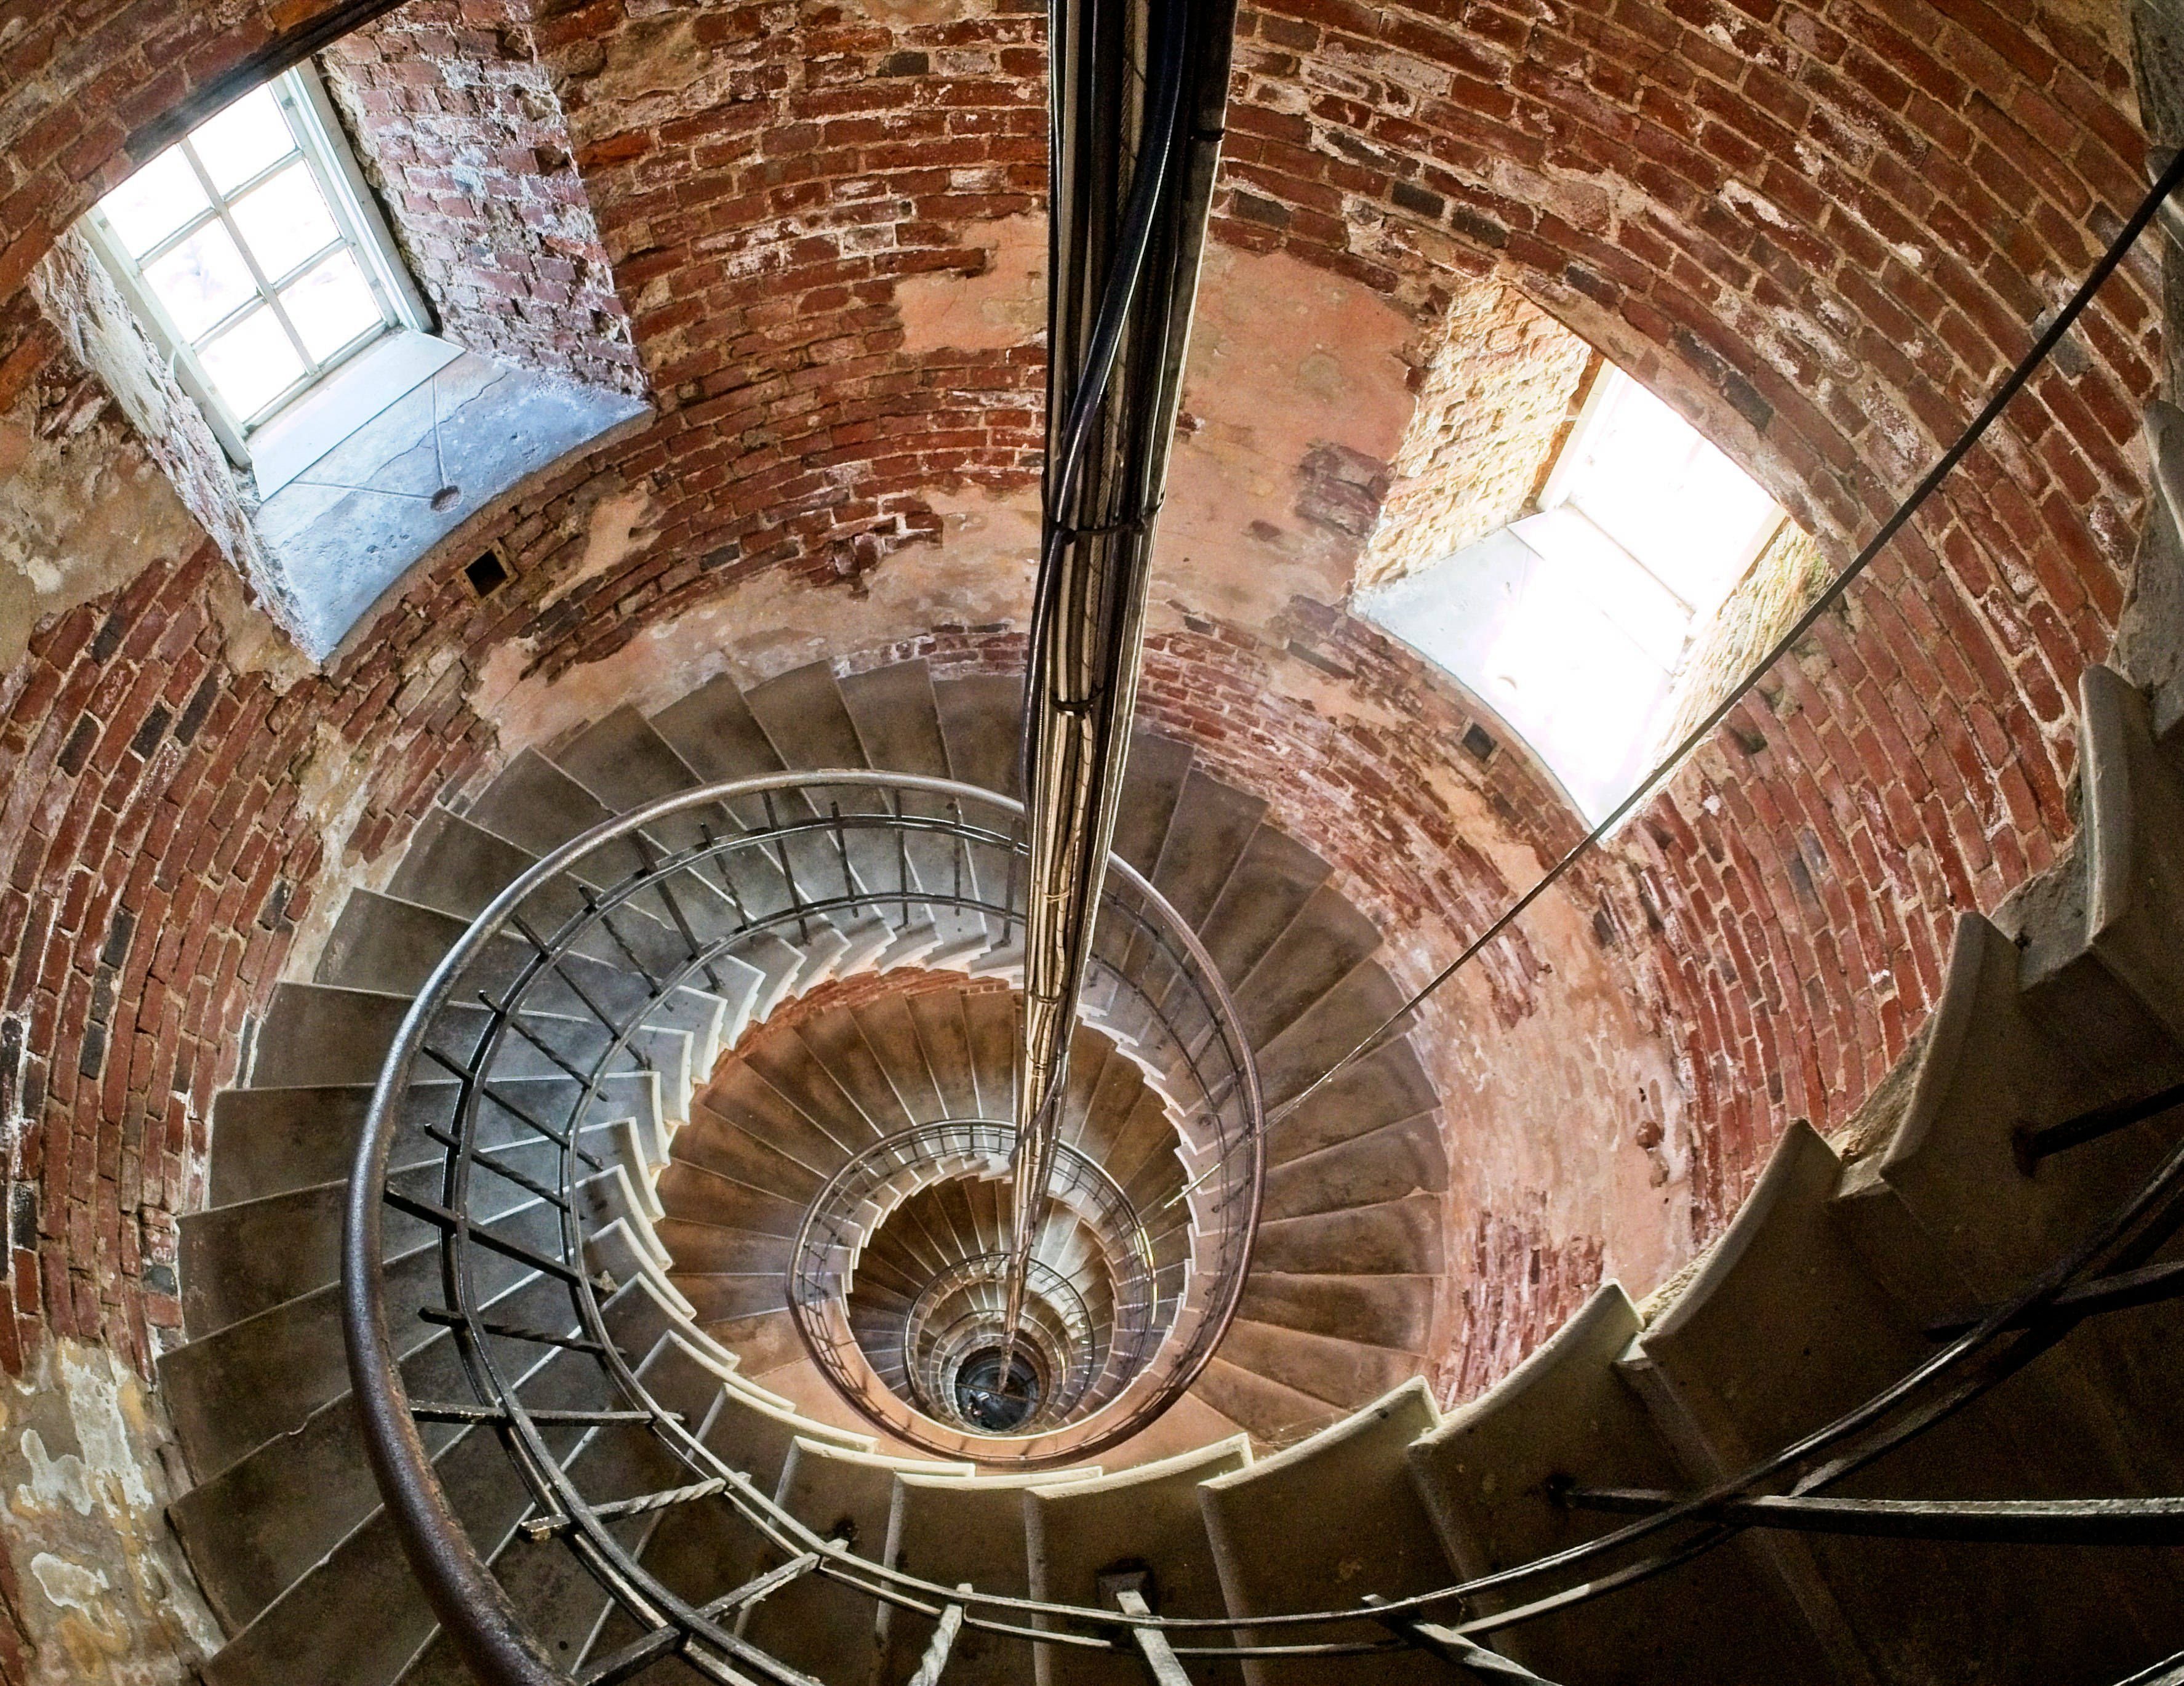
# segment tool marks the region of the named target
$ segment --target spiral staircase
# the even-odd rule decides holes
[[[249,1086],[219,1097],[209,1209],[184,1222],[185,1344],[160,1365],[197,1485],[172,1514],[218,1613],[236,1635],[209,1678],[293,1678],[309,1658],[327,1679],[429,1678],[431,1616],[408,1587],[363,1453],[343,1363],[337,1276],[343,1192],[373,1084],[410,1001],[471,920],[538,857],[632,808],[720,780],[867,766],[1006,789],[1013,764],[1021,689],[1012,679],[940,680],[912,662],[841,678],[817,664],[743,692],[722,678],[648,719],[625,709],[510,766],[464,811],[435,810],[384,890],[350,896],[310,984],[281,985],[257,1036]],[[859,1237],[856,1269],[827,1293],[882,1390],[908,1389],[905,1320],[944,1276],[1000,1249],[1006,1121],[1011,1116],[1020,926],[959,907],[905,920],[900,909],[783,918],[651,1004],[572,1134],[590,1257],[617,1286],[603,1307],[624,1347],[695,1393],[760,1487],[800,1494],[821,1449],[855,1458],[824,1466],[868,1551],[889,1537],[894,1479],[970,1467],[873,1458],[876,1426],[830,1386],[789,1305],[800,1237],[842,1174],[922,1129],[938,1149],[909,1153]],[[1272,1135],[1251,1269],[1217,1353],[1135,1449],[1232,1463],[1323,1426],[1423,1371],[1441,1261],[1437,1198],[1446,1180],[1435,1095],[1408,1042],[1398,1038]],[[1118,850],[1190,924],[1227,984],[1270,1103],[1283,1100],[1399,1004],[1370,923],[1328,884],[1328,864],[1263,820],[1263,804],[1206,775],[1182,745],[1146,736],[1134,746]],[[543,1037],[498,1079],[479,1143],[499,1174],[480,1179],[471,1221],[520,1247],[551,1245],[558,1144],[535,1127],[576,1095],[589,1009],[637,1002],[675,954],[695,906],[667,892],[627,906],[610,935],[560,957]],[[1167,1212],[1146,1234],[1139,1298],[1173,1308],[1190,1296],[1190,1154],[1137,1043],[1089,1002],[1063,1114],[1064,1158],[1135,1213]],[[1050,1339],[1026,1351],[1051,1385],[1116,1348],[1135,1309],[1116,1293],[1129,1251],[1060,1199],[1038,1257],[1047,1275],[1078,1284]],[[844,875],[961,880],[963,862],[923,835],[864,859],[856,839],[817,831],[739,878],[744,904],[823,906]],[[439,1194],[454,1081],[430,1070],[411,1088],[390,1185],[425,1203]],[[480,1505],[521,1505],[487,1432],[440,1424],[432,1447],[443,1482],[476,1480]],[[403,1376],[414,1398],[461,1393],[454,1333],[443,1320],[403,1331]],[[441,1266],[430,1223],[410,1215],[387,1232],[388,1292],[402,1303],[428,1301]],[[551,1322],[552,1277],[502,1254],[483,1292],[500,1327]],[[816,1581],[765,1601],[752,1616],[761,1639],[828,1589]],[[506,983],[526,944],[504,933],[479,974]],[[526,1386],[571,1387],[570,1354],[550,1350]],[[1082,1482],[1095,1467],[1078,1460],[1025,1484]],[[510,1511],[496,1528],[503,1555],[526,1549]],[[1150,966],[1156,946],[1139,937],[1124,966]],[[666,1517],[655,1538],[672,1552],[682,1518]],[[1123,1371],[1076,1382],[1117,1392]]]
[[[2083,676],[2078,846],[1993,919],[1962,918],[1941,1003],[1918,1045],[1837,1141],[1795,1125],[1726,1234],[1643,1306],[1612,1283],[1488,1393],[1444,1415],[1424,1382],[1440,1282],[1445,1120],[1404,1037],[1346,1058],[1406,1003],[1325,863],[1171,741],[1138,736],[1117,801],[1105,776],[1128,719],[1147,555],[1226,83],[1227,23],[1149,8],[1145,130],[1129,213],[1056,194],[1059,249],[1085,237],[1167,311],[1128,341],[1123,445],[1086,455],[1122,314],[1071,289],[1051,355],[1098,371],[1049,410],[1067,496],[1050,488],[1029,675],[936,679],[917,662],[841,675],[822,662],[744,689],[721,678],[648,717],[626,707],[515,758],[470,802],[433,810],[384,889],[349,896],[310,982],[281,986],[214,1121],[209,1209],[182,1223],[183,1343],[159,1376],[194,1483],[169,1513],[228,1638],[207,1682],[936,1685],[939,1683],[1652,1682],[2184,1683],[2184,1438],[2175,1431],[2184,1270],[2184,736],[2108,668]],[[1040,851],[1107,835],[1067,918]],[[1092,107],[1073,36],[1057,28],[1057,132]],[[2184,440],[2169,413],[2153,444],[2172,521],[2184,494]],[[1066,1062],[1035,1030],[1063,974]],[[2184,171],[2171,167],[2106,261],[2110,268]],[[1156,224],[1162,173],[1196,185]]]
[[[951,1681],[1382,1678],[1744,1679],[1756,1644],[1772,1675],[1806,1681],[2112,1680],[2184,1642],[2176,1559],[2098,1533],[2086,1500],[2184,1491],[2184,1453],[2157,1400],[2178,1372],[2177,1267],[2156,1256],[2184,1215],[2172,1084],[2184,1066],[2184,886],[2171,841],[2184,815],[2184,748],[2114,673],[2092,669],[2082,690],[2085,826],[2076,852],[1992,923],[1965,918],[1934,1028],[1845,1144],[1793,1129],[1738,1220],[1693,1272],[1641,1309],[1612,1284],[1499,1387],[1445,1417],[1420,1382],[1443,1170],[1433,1093],[1400,1040],[1273,1131],[1256,1248],[1217,1351],[1112,1471],[1081,1456],[1046,1466],[929,1396],[915,1449],[862,1412],[797,1329],[796,1260],[823,1193],[861,1163],[855,1270],[826,1279],[830,1304],[880,1389],[911,1392],[912,1309],[937,1280],[995,1248],[1020,931],[1006,902],[829,909],[828,880],[949,879],[969,857],[930,835],[855,840],[835,800],[775,830],[772,931],[663,989],[694,915],[653,856],[675,833],[769,823],[749,796],[649,824],[629,896],[540,973],[534,925],[496,934],[463,975],[496,981],[476,1007],[450,997],[432,1022],[483,1032],[493,994],[530,968],[547,985],[465,1125],[458,1072],[425,1062],[395,1099],[380,1283],[400,1378],[440,1491],[515,1611],[568,1679],[930,1680],[936,1649]],[[184,1221],[187,1341],[159,1369],[196,1484],[170,1513],[229,1637],[208,1682],[414,1682],[467,1678],[412,1576],[370,1467],[341,1342],[338,1242],[345,1178],[410,999],[503,888],[592,826],[728,781],[864,766],[1006,785],[1017,691],[1009,680],[934,681],[915,662],[838,679],[822,665],[741,693],[722,679],[647,720],[626,709],[510,768],[464,810],[436,810],[385,890],[349,898],[312,984],[282,986],[257,1037],[249,1083],[218,1100],[208,1210]],[[1396,1003],[1368,924],[1326,884],[1326,867],[1171,743],[1138,740],[1122,849],[1203,940],[1276,1104]],[[1585,1602],[1496,1577],[1598,1548],[1883,1393],[2000,1306],[1985,1348],[2030,1344],[1910,1438],[1839,1456],[1830,1494],[1746,1499],[1742,1526]],[[1177,1086],[1110,987],[1080,1028],[1064,1140],[1137,1213],[1159,1208],[1196,1172],[1173,1120]],[[1039,1259],[1090,1309],[1054,1323],[1034,1367],[1065,1388],[1133,1314],[1098,1210],[1058,1199]],[[508,1409],[469,1385],[489,1352],[545,1448],[652,1589],[685,1602],[722,1644],[644,1620],[510,1459]],[[2036,1300],[2011,1298],[2150,1176],[2131,1231]],[[1474,1623],[1529,1605],[1486,1653],[1424,1610],[1337,1616],[1462,1583]],[[1201,1215],[1187,1203],[1139,1262],[1173,1304]],[[442,1205],[459,1140],[475,1164],[456,1248]],[[1113,1577],[1145,1574],[1153,1626],[1086,1625],[1137,1596]],[[603,1058],[596,1019],[635,1009],[627,1038]],[[624,1356],[646,1404],[630,1409],[600,1345]],[[1947,1516],[1901,1518],[1883,1495],[1908,1493]],[[945,1150],[872,1158],[924,1130]],[[571,1315],[579,1274],[598,1320]]]

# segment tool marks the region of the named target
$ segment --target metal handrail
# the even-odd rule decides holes
[[[653,1398],[610,1336],[603,1304],[616,1287],[586,1260],[584,1201],[595,1196],[599,1164],[582,1146],[609,1079],[637,1067],[633,1039],[656,1006],[754,937],[840,920],[945,909],[1008,930],[1021,915],[976,884],[1022,851],[1013,801],[944,780],[855,770],[783,774],[703,787],[635,809],[556,849],[507,886],[448,952],[405,1017],[385,1062],[359,1147],[343,1236],[343,1316],[351,1371],[375,1474],[437,1612],[485,1678],[544,1682],[556,1677],[449,1510],[416,1427],[416,1410],[496,1432],[532,1493],[539,1516],[633,1613],[760,1668],[727,1626],[652,1584],[579,1490],[553,1448],[571,1414],[530,1410],[500,1350],[510,1332],[486,1319],[492,1287],[481,1263],[512,1260],[567,1287],[578,1328],[575,1337],[532,1335],[595,1356],[615,1405],[576,1417],[639,1423],[702,1479],[694,1486],[733,1505],[775,1545],[803,1540],[803,1532]],[[1118,926],[1159,962],[1162,999],[1133,1001],[1167,1037],[1151,1080],[1195,1104],[1176,1118],[1226,1170],[1207,1271],[1224,1286],[1198,1327],[1197,1349],[1121,1421],[1147,1421],[1187,1386],[1234,1313],[1266,1171],[1256,1073],[1220,975],[1190,929],[1141,875],[1115,863]],[[479,1405],[409,1401],[389,1330],[381,1263],[384,1205],[440,1227],[444,1304],[419,1313],[450,1328]],[[560,1179],[538,1207],[559,1206],[560,1245],[510,1238],[468,1213],[472,1176],[509,1175],[481,1142],[482,1120],[512,1116],[560,1148]],[[410,1081],[426,1061],[457,1079],[441,1201],[426,1203],[388,1186],[386,1175]],[[838,801],[755,827],[671,848],[654,834],[729,810],[729,803],[831,790],[884,797],[878,810],[844,814]],[[564,968],[568,957],[611,941],[646,985],[643,1004],[618,1018],[587,996]],[[868,841],[894,833],[894,859],[907,863],[905,832],[948,843],[959,878],[950,889],[873,881]],[[527,1114],[495,1086],[513,1068],[560,1071],[577,1086],[560,1127]],[[521,936],[529,952],[496,996],[482,995],[483,1032],[456,992],[498,940]],[[783,862],[788,905],[754,916],[736,892],[732,867],[771,851]],[[840,896],[809,895],[785,864],[789,844],[837,851],[844,886]],[[603,886],[580,870],[624,841],[637,844],[644,865]],[[687,948],[672,966],[645,952],[642,919],[667,914]],[[953,818],[906,812],[906,796],[944,798]],[[460,1023],[468,1049],[437,1045],[436,1027]],[[1002,819],[978,824],[960,816],[984,806]],[[1178,989],[1199,1012],[1176,1017]],[[570,991],[582,997],[588,1019],[565,1005]]]
[[[1991,1308],[1932,1356],[1829,1424],[1698,1494],[1659,1497],[1659,1509],[1575,1548],[1419,1594],[1354,1607],[1238,1617],[1183,1618],[1073,1606],[950,1588],[850,1555],[787,1514],[653,1404],[610,1340],[600,1356],[627,1398],[647,1401],[655,1432],[694,1469],[711,1469],[720,1499],[798,1566],[889,1605],[1038,1644],[1128,1653],[1146,1632],[1179,1636],[1249,1629],[1288,1633],[1370,1616],[1390,1628],[1385,1641],[1171,1646],[1179,1656],[1328,1657],[1419,1647],[1452,1655],[1466,1640],[1609,1594],[1719,1546],[1752,1524],[1758,1499],[1804,1499],[1864,1468],[1991,1390],[2105,1308],[2141,1301],[2101,1294],[2102,1284],[2129,1278],[2184,1222],[2184,1146],[2178,1147],[2112,1214],[2011,1299]],[[512,917],[537,869],[497,900],[443,964],[398,1035],[373,1100],[349,1194],[343,1240],[343,1314],[353,1383],[370,1460],[398,1533],[437,1611],[474,1670],[495,1686],[566,1686],[454,1519],[435,1480],[401,1382],[380,1279],[382,1199],[401,1095],[425,1046],[428,1002]],[[573,1549],[642,1623],[656,1653],[694,1644],[783,1686],[802,1686],[795,1676],[699,1610],[629,1574],[599,1515],[576,1496],[566,1514]],[[2184,154],[2171,163],[2083,288],[2050,325],[1979,418],[1852,566],[1761,665],[1763,670],[1857,575],[2048,355],[2184,173]],[[537,1492],[553,1486],[537,1423],[516,1404],[494,1424]],[[1429,1614],[1545,1580],[1567,1583],[1516,1606],[1437,1627]],[[2175,1499],[2115,1501],[2110,1514],[2123,1521],[2180,1530],[2160,1537],[2184,1541]],[[1514,919],[1580,853],[1576,850],[1435,979],[1441,982]],[[572,1286],[587,1330],[601,1329],[592,1279],[580,1275]],[[471,1291],[470,1265],[443,1237],[452,1297]],[[498,1023],[474,1053],[470,1078],[489,1068],[504,1029]],[[1925,1508],[1947,1526],[1970,1527],[1970,1507],[1943,1504]],[[623,818],[634,829],[687,805],[672,798]],[[474,1142],[477,1105],[465,1086],[462,1139]],[[572,1133],[563,1150],[566,1187],[581,1151]],[[476,1156],[466,1152],[450,1172],[453,1198]],[[1346,1064],[1394,1028],[1394,1018],[1337,1064]],[[783,789],[807,775],[716,790]],[[479,1343],[475,1321],[461,1329],[466,1363]],[[1841,1501],[1842,1516],[1886,1501]],[[2075,1121],[2057,1127],[2059,1142],[2074,1146]],[[896,788],[940,789],[940,781],[903,779]],[[872,786],[879,776],[854,773],[840,782]],[[576,857],[570,845],[540,867]],[[525,988],[543,968],[526,966]],[[584,1093],[596,1094],[600,1063]]]
[[[1377,1605],[1230,1618],[1134,1616],[939,1586],[835,1549],[749,1483],[653,1399],[608,1336],[596,1281],[572,1247],[560,1259],[582,1326],[620,1398],[691,1471],[713,1502],[725,1503],[780,1553],[814,1555],[811,1570],[882,1602],[932,1615],[953,1604],[970,1627],[1045,1644],[1116,1650],[1144,1627],[1173,1634],[1178,1655],[1331,1656],[1478,1637],[1630,1586],[1721,1544],[1763,1514],[1754,1501],[1791,1482],[1794,1498],[1811,1496],[1908,1440],[2005,1379],[2108,1303],[2085,1292],[2088,1273],[2131,1271],[2184,1221],[2184,1147],[2178,1148],[2127,1203],[2016,1298],[1992,1309],[1928,1361],[1841,1419],[1702,1493],[1657,1498],[1659,1508],[1579,1547],[1468,1581]],[[439,1493],[398,1376],[379,1272],[382,1203],[419,1203],[387,1188],[385,1175],[409,1076],[421,1058],[450,1059],[427,1040],[437,1009],[489,941],[523,924],[516,917],[526,897],[585,851],[579,839],[504,891],[444,960],[398,1034],[371,1108],[344,1231],[344,1315],[354,1381],[374,1470],[436,1610],[485,1679],[543,1683],[558,1679]],[[501,1048],[538,1032],[521,1023],[529,990],[553,973],[555,957],[706,852],[669,855],[606,892],[590,892],[550,940],[540,940],[465,1062],[456,1136],[465,1149],[450,1156],[443,1252],[462,1354],[485,1403],[460,1419],[494,1428],[572,1550],[653,1633],[666,1633],[789,1686],[794,1677],[716,1620],[652,1584],[555,1460],[547,1438],[558,1419],[528,1411],[497,1369],[478,1309],[480,1250],[506,1243],[460,1220],[470,1174],[492,1167],[477,1144],[482,1104],[508,1105],[487,1077]],[[575,1069],[582,1091],[561,1143],[564,1195],[582,1186],[583,1119],[639,1013]],[[1248,1627],[1262,1636],[1356,1622],[1362,1613],[1395,1627],[1389,1640],[1190,1644],[1191,1635]],[[1552,1588],[1516,1606],[1435,1626],[1434,1613],[1544,1581]],[[2184,1532],[2165,1500],[2114,1510],[2115,1525]],[[627,816],[629,832],[703,799],[696,796]],[[651,980],[655,1002],[704,963],[701,948],[682,970]],[[801,916],[822,919],[854,904],[833,899],[802,904]],[[1844,1501],[1854,1526],[1900,1527],[1900,1516],[1858,1523],[1856,1501]],[[798,918],[794,907],[751,927]],[[574,1210],[563,1211],[564,1236],[575,1233]]]

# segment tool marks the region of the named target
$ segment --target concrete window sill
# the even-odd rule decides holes
[[[457,527],[533,473],[644,412],[644,402],[622,394],[588,388],[457,351],[423,379],[372,413],[302,469],[291,468],[255,512],[258,534],[270,561],[285,578],[303,622],[298,632],[305,651],[314,662],[323,662],[391,584]]]

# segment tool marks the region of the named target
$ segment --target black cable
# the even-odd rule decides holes
[[[1070,497],[1092,443],[1092,422],[1106,394],[1129,311],[1156,235],[1160,194],[1186,141],[1178,117],[1189,41],[1187,0],[1172,0],[1156,11],[1162,24],[1145,132],[1149,145],[1137,170],[1081,371],[1057,440],[1043,497],[1044,535],[1030,617],[1026,661],[1027,687],[1034,683],[1043,664],[1056,593],[1060,589],[1061,555],[1066,544],[1085,530],[1064,525]],[[1028,689],[1019,754],[1021,786],[1028,801],[1034,770]],[[1050,282],[1050,296],[1059,297],[1060,276]],[[1125,527],[1147,518],[1141,513],[1117,524]],[[1061,349],[1050,343],[1049,357],[1059,357]]]

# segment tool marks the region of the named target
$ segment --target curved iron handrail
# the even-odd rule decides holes
[[[484,1108],[511,1112],[560,1149],[560,1193],[528,1184],[560,1210],[560,1259],[515,1246],[516,1255],[566,1282],[581,1327],[574,1343],[595,1353],[612,1388],[677,1455],[740,1505],[767,1538],[783,1545],[802,1536],[651,1398],[606,1329],[600,1298],[616,1287],[585,1264],[577,1192],[585,1185],[584,1119],[651,1010],[751,936],[883,907],[950,908],[1010,926],[1017,910],[972,894],[935,888],[855,885],[852,833],[922,832],[1011,859],[1020,851],[1014,803],[985,791],[915,776],[844,770],[788,773],[703,787],[632,811],[560,847],[509,885],[448,952],[407,1014],[386,1059],[359,1148],[343,1236],[343,1326],[374,1469],[439,1615],[488,1679],[547,1679],[551,1668],[447,1510],[404,1391],[379,1271],[385,1203],[441,1226],[445,1309],[432,1317],[450,1326],[481,1406],[420,1409],[498,1432],[548,1521],[627,1607],[733,1655],[748,1651],[723,1626],[651,1586],[571,1484],[543,1433],[567,1415],[527,1410],[495,1355],[477,1270],[480,1248],[506,1255],[514,1245],[465,1214],[471,1171],[511,1174],[478,1145]],[[1174,1059],[1156,1075],[1200,1100],[1179,1125],[1199,1129],[1228,1171],[1223,1260],[1208,1260],[1229,1288],[1202,1344],[1208,1356],[1240,1292],[1265,1170],[1256,1074],[1220,976],[1194,935],[1142,876],[1116,863],[1120,926],[1165,963],[1164,992],[1187,980],[1204,1017],[1166,1026]],[[426,1058],[456,1078],[459,1093],[441,1203],[421,1202],[389,1188],[385,1176],[410,1083]],[[838,805],[719,839],[700,823],[703,843],[668,849],[651,835],[655,829],[744,801],[829,790],[883,794],[892,807],[845,815]],[[482,993],[488,1025],[465,1056],[452,1056],[430,1040],[457,986],[503,936],[520,936],[532,951],[497,997]],[[579,1094],[562,1131],[525,1114],[493,1086],[503,1052],[514,1052],[576,1080]],[[566,964],[604,935],[647,984],[644,1003],[619,1020],[586,995]],[[789,905],[754,918],[738,897],[724,857],[771,848],[782,862]],[[691,893],[695,868],[713,863],[738,917],[727,935],[700,942],[676,892]],[[677,967],[647,971],[627,917],[649,905],[671,917],[688,949]],[[800,896],[785,847],[831,840],[838,853],[845,893],[818,899]],[[573,1060],[553,1044],[555,989],[579,995],[598,1026],[576,1017],[594,1043]],[[602,890],[574,870],[627,840],[646,864]],[[578,904],[543,939],[522,914],[547,889],[569,890]],[[1137,1402],[1147,1419],[1188,1386],[1195,1368],[1179,1369],[1159,1397]],[[960,805],[986,805],[1006,817],[1010,829],[967,825]],[[905,796],[944,798],[954,819],[905,812]]]
[[[1711,1490],[1680,1499],[1574,1549],[1486,1576],[1376,1606],[1370,1614],[1398,1627],[1389,1640],[1193,1645],[1194,1633],[1235,1630],[1238,1618],[1137,1616],[947,1588],[847,1555],[780,1509],[653,1400],[611,1340],[589,1269],[567,1273],[584,1329],[618,1393],[701,1481],[781,1554],[813,1555],[811,1570],[883,1602],[932,1615],[953,1603],[973,1627],[1045,1644],[1114,1650],[1138,1627],[1173,1633],[1178,1655],[1334,1656],[1430,1642],[1429,1613],[1549,1577],[1582,1577],[1518,1606],[1461,1619],[1447,1635],[1479,1636],[1616,1591],[1717,1546],[1754,1520],[1748,1499],[1793,1478],[1798,1495],[1814,1493],[1942,1419],[2020,1368],[2091,1312],[2069,1306],[2036,1316],[2107,1253],[2107,1268],[2135,1264],[2184,1220],[2184,1147],[2180,1147],[2120,1211],[2029,1287],[1864,1405]],[[671,855],[605,893],[589,893],[554,942],[538,940],[516,915],[526,896],[584,851],[582,838],[550,857],[502,895],[450,952],[398,1034],[374,1099],[352,1186],[344,1240],[343,1313],[353,1376],[373,1468],[433,1606],[484,1679],[538,1686],[560,1679],[446,1505],[401,1386],[378,1270],[385,1175],[408,1076],[421,1055],[453,1064],[426,1040],[438,1002],[491,941],[513,926],[535,949],[504,998],[517,1003],[480,1039],[465,1069],[486,1072],[511,1031],[521,1040],[526,992],[553,973],[573,933],[610,928],[610,916],[686,865]],[[478,1333],[475,1248],[460,1228],[443,1239],[452,1298],[465,1320],[464,1352],[488,1402],[462,1420],[496,1430],[571,1549],[650,1632],[699,1644],[786,1686],[794,1676],[716,1620],[651,1585],[552,1457],[543,1428],[500,1377]],[[449,1211],[460,1211],[471,1166],[495,1167],[476,1147],[479,1103],[511,1104],[481,1084],[464,1089],[460,1138],[474,1150],[450,1162]],[[1264,1634],[1356,1622],[1363,1611],[1350,1608],[1251,1616],[1247,1626]],[[560,1143],[566,1192],[582,1183],[582,1104]],[[594,1096],[641,1013],[595,1053],[583,1090]],[[627,816],[629,833],[704,799],[698,793]],[[681,973],[654,979],[649,1002],[661,1000],[704,962],[701,948]],[[830,832],[839,821],[814,817],[792,828],[805,834]],[[878,783],[866,774],[828,776],[843,785]],[[836,905],[813,902],[803,914],[824,918]],[[564,1236],[576,1235],[574,1212],[563,1210]],[[750,781],[716,790],[748,793]]]

